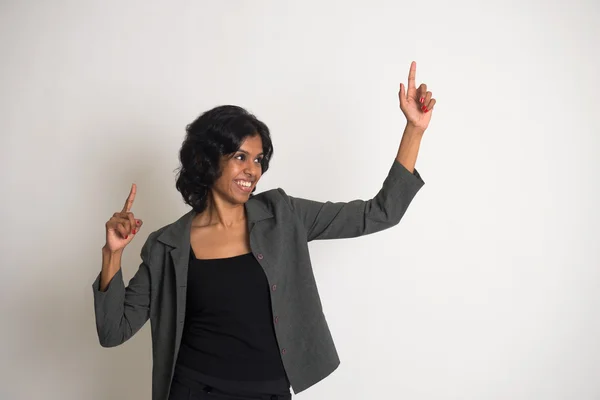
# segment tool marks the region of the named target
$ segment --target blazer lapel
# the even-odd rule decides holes
[[[190,244],[190,238],[191,222],[196,214],[194,210],[189,211],[166,229],[157,239],[159,241],[171,247],[170,253],[174,269],[177,288],[185,287],[187,280],[187,267],[189,262]],[[181,300],[177,298],[177,304]]]
[[[264,202],[259,200],[254,196],[245,203],[245,207],[249,232],[252,232],[252,229],[257,222],[273,217],[271,210],[269,210]]]

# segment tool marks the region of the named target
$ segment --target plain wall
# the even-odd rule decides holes
[[[281,186],[291,195],[319,200],[345,201],[370,198],[378,191],[396,154],[405,122],[396,97],[400,81],[406,83],[411,60],[417,60],[417,83],[425,82],[438,101],[416,165],[426,183],[397,227],[358,239],[310,243],[311,253],[323,304],[342,362],[336,373],[296,397],[308,400],[342,399],[581,400],[600,398],[600,252],[598,243],[600,219],[600,124],[598,120],[600,5],[597,1],[294,1],[1,1],[0,5],[0,172],[1,176],[0,399],[150,399],[151,347],[148,325],[126,344],[113,349],[100,348],[95,329],[91,284],[100,269],[105,223],[123,204],[133,181],[139,186],[133,212],[146,223],[125,252],[123,265],[126,282],[138,268],[140,248],[149,233],[173,221],[188,210],[174,186],[178,155],[187,125],[202,112],[219,104],[238,104],[255,113],[271,127],[275,150],[271,167],[259,185],[259,192]]]

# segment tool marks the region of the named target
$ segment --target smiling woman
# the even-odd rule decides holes
[[[424,183],[414,167],[422,136],[429,123],[435,101],[425,85],[415,86],[416,63],[410,68],[408,90],[400,86],[400,107],[408,120],[397,154],[379,192],[369,200],[355,200],[347,202],[322,202],[289,196],[281,187],[254,194],[259,180],[268,169],[273,150],[269,130],[266,125],[244,109],[236,106],[220,106],[206,112],[189,125],[180,153],[181,166],[176,186],[192,210],[178,220],[150,234],[141,251],[142,265],[125,288],[120,267],[122,251],[143,225],[130,211],[137,191],[134,184],[122,210],[106,223],[107,239],[103,251],[102,270],[93,285],[97,328],[101,344],[107,347],[119,345],[129,339],[150,319],[152,326],[153,365],[153,400],[214,399],[291,399],[290,387],[298,394],[333,373],[340,362],[323,310],[311,264],[308,242],[321,239],[353,238],[381,231],[399,223],[412,200]]]
[[[216,197],[229,196],[232,201],[242,201],[240,197],[238,185],[231,186],[235,180],[250,182],[250,191],[245,183],[243,194],[256,191],[256,181],[269,169],[269,161],[273,154],[273,147],[268,126],[240,106],[227,105],[214,108],[204,113],[187,127],[187,135],[180,151],[180,168],[176,186],[188,204],[198,213],[202,213],[210,200],[209,196],[209,188],[214,188]],[[249,197],[245,196],[243,202],[247,201]]]

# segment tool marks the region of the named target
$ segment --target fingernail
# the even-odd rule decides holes
[[[135,234],[136,233],[136,229],[133,229],[132,233]]]
[[[429,111],[426,107],[425,109],[425,113],[427,113]]]
[[[138,220],[137,222],[136,220],[136,224],[139,225],[141,224],[141,221]]]
[[[420,103],[423,103],[424,102],[424,98],[422,96],[420,99]]]
[[[126,235],[125,238],[125,239],[129,239],[128,238],[129,235]]]
[[[421,109],[423,111],[427,110],[426,109],[426,106],[422,106]]]

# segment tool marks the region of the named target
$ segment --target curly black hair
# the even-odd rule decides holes
[[[207,111],[186,127],[186,136],[181,148],[179,156],[180,164],[177,175],[176,188],[182,194],[184,201],[199,213],[205,210],[207,203],[207,195],[214,182],[221,176],[220,163],[222,156],[229,156],[238,151],[246,137],[260,135],[263,147],[263,157],[261,163],[263,175],[268,169],[270,160],[273,154],[273,147],[268,126],[243,108],[235,105],[222,105]]]

